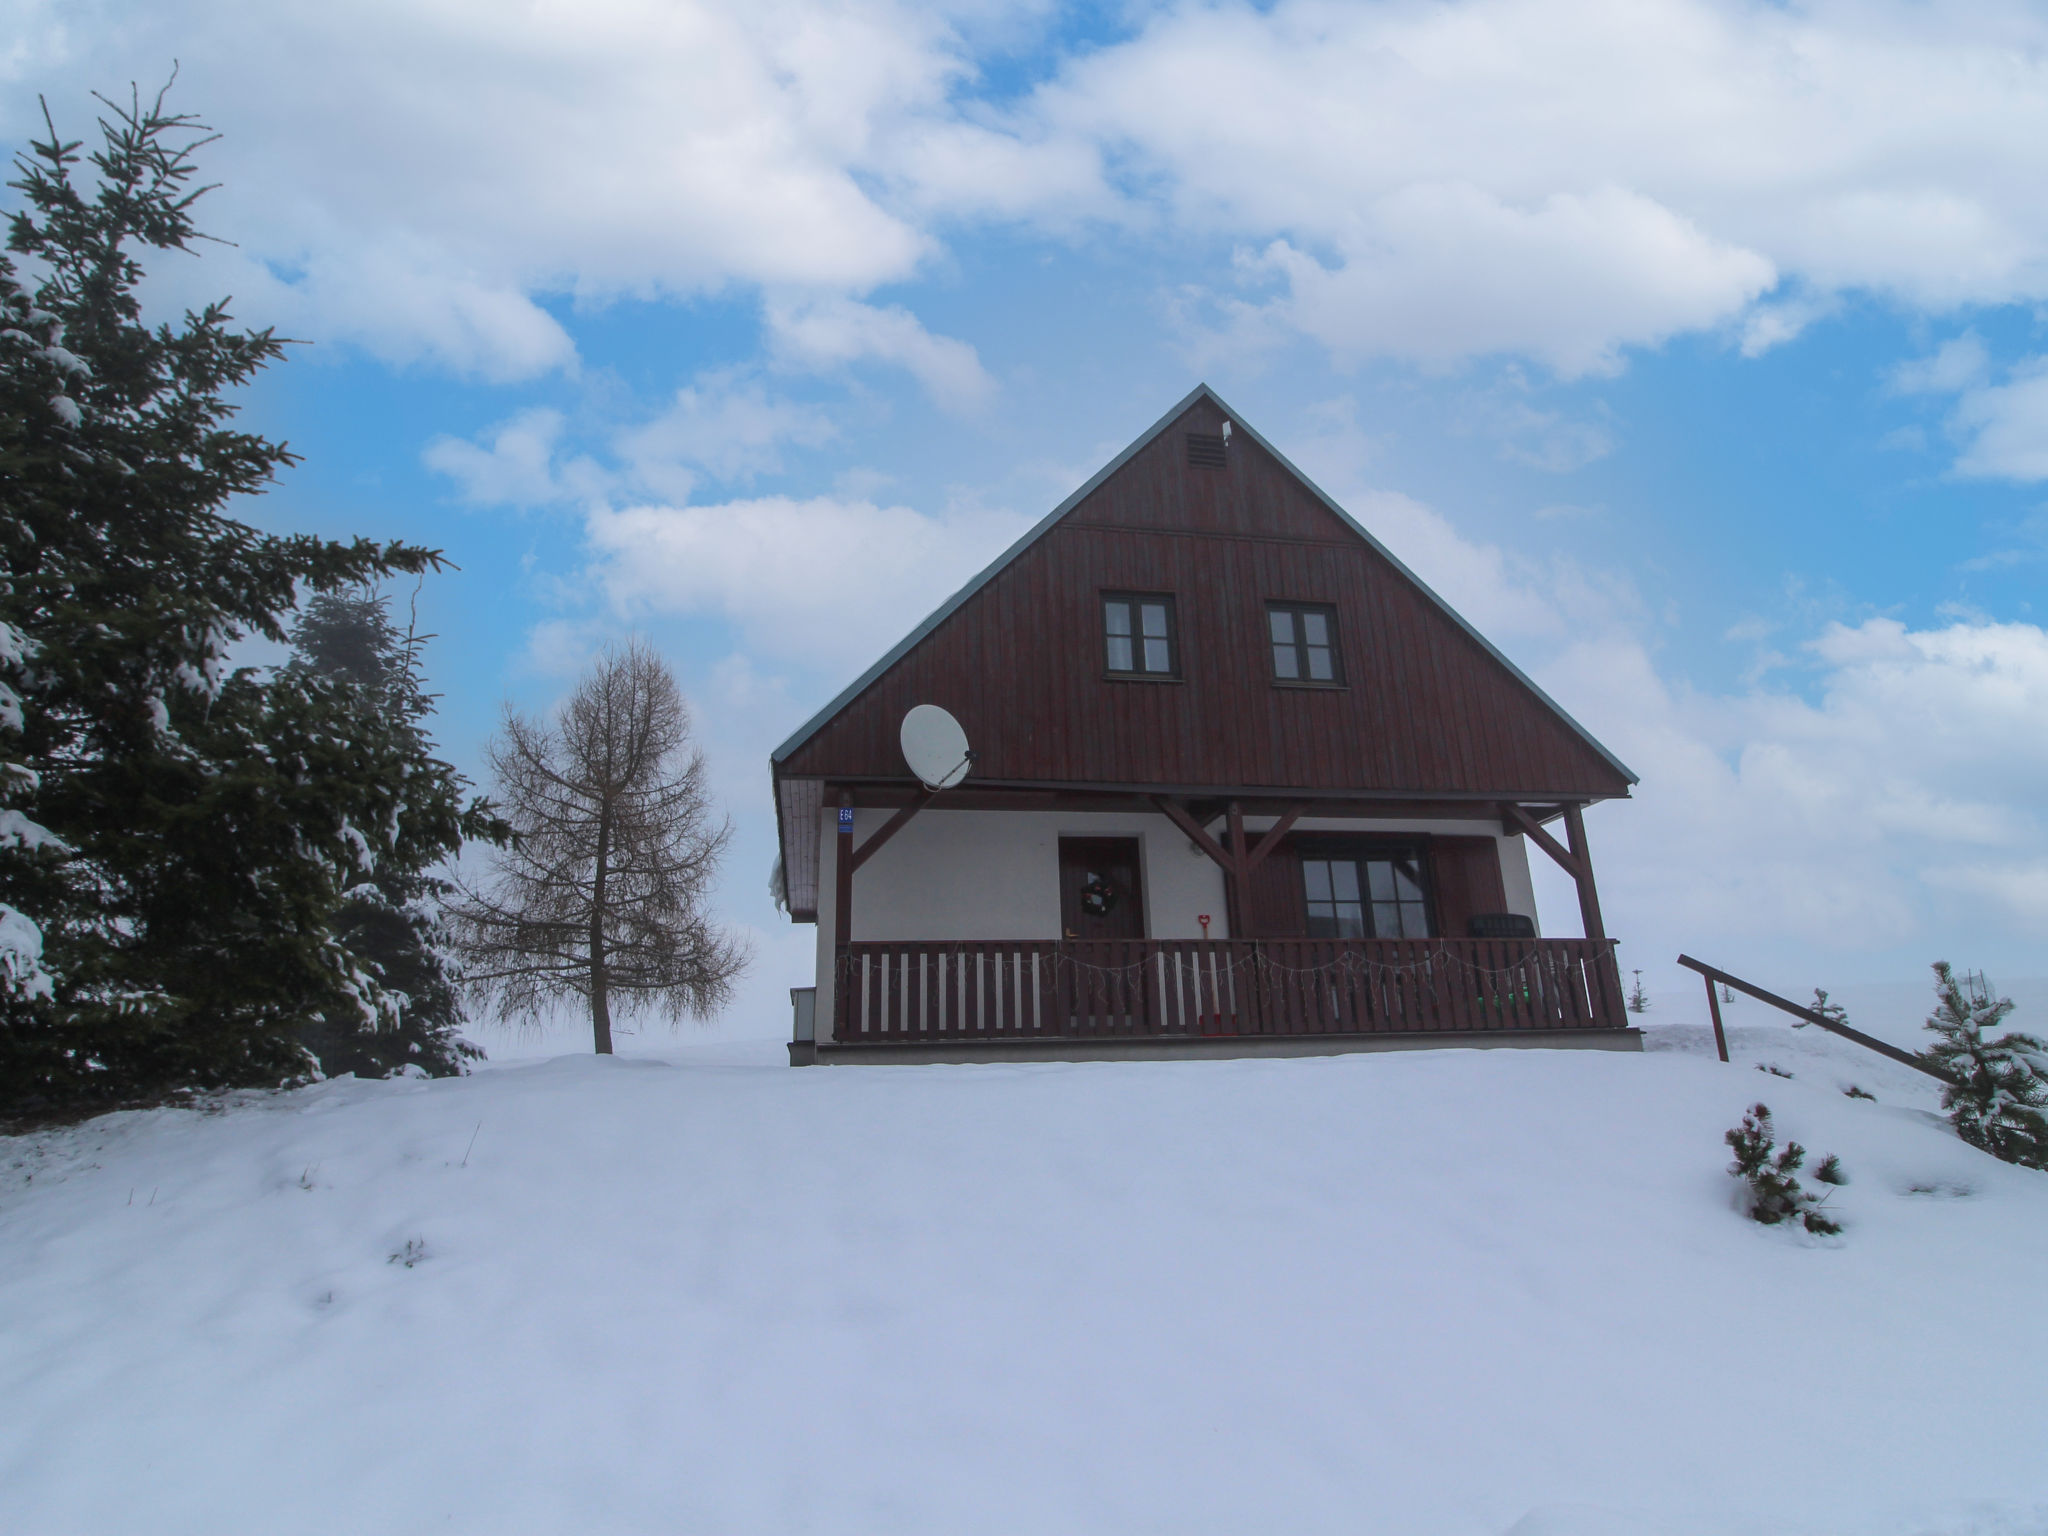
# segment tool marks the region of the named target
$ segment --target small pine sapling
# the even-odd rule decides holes
[[[1641,1014],[1650,1010],[1650,1002],[1641,982],[1641,974],[1640,969],[1633,971],[1634,982],[1627,999],[1628,1010],[1634,1013]]]
[[[1827,990],[1816,988],[1810,1011],[1834,1023],[1846,1024],[1848,1019],[1847,1011],[1843,1006],[1830,1002]],[[1813,1021],[1795,1016],[1793,1020],[1793,1028],[1803,1028]]]
[[[1746,1215],[1765,1226],[1797,1220],[1809,1234],[1821,1236],[1837,1235],[1843,1228],[1823,1211],[1828,1195],[1817,1196],[1803,1187],[1797,1176],[1807,1153],[1796,1141],[1788,1141],[1782,1150],[1776,1149],[1771,1114],[1763,1103],[1752,1104],[1740,1125],[1723,1135],[1735,1158],[1728,1171],[1745,1182],[1748,1192]],[[1817,1182],[1834,1188],[1848,1184],[1848,1178],[1835,1154],[1828,1154],[1812,1173]]]
[[[2041,1110],[2048,1101],[2048,1044],[2030,1035],[2011,1031],[1992,1041],[1984,1038],[2014,1009],[2010,998],[1996,998],[1980,974],[1958,978],[1946,961],[1935,963],[1937,1007],[1925,1025],[1938,1039],[1921,1054],[1951,1080],[1942,1088],[1941,1103],[1962,1139],[2005,1161],[2036,1168],[2048,1168],[2048,1118]]]

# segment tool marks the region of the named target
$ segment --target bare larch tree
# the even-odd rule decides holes
[[[496,806],[516,830],[516,843],[498,853],[487,879],[463,886],[450,914],[471,995],[512,1013],[535,1014],[568,996],[587,999],[597,1053],[612,1053],[612,1007],[702,1017],[727,1001],[746,960],[745,947],[715,926],[706,910],[710,889],[730,828],[709,803],[702,753],[691,748],[689,709],[662,659],[637,640],[602,655],[548,724],[510,710],[487,755],[497,783]]]

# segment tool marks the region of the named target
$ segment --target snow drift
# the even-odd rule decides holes
[[[1959,1142],[1931,1112],[1933,1084],[1826,1037],[1737,1023],[1738,1064],[1702,1057],[1702,1030],[1654,1030],[1651,1054],[1455,1051],[1297,1061],[787,1070],[773,1046],[679,1046],[663,1059],[558,1058],[446,1081],[332,1082],[291,1094],[238,1096],[213,1113],[154,1110],[6,1143],[0,1213],[0,1530],[29,1534],[250,1532],[1385,1533],[1396,1536],[1603,1536],[1607,1533],[2006,1533],[2047,1531],[2048,1176],[2004,1166]],[[1845,1160],[1844,1236],[1824,1242],[1742,1220],[1721,1134],[1761,1097],[1785,1134]]]

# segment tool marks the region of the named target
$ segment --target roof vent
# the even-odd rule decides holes
[[[1210,433],[1188,432],[1186,436],[1188,461],[1191,466],[1209,468],[1224,468],[1228,465],[1226,438],[1222,433]]]

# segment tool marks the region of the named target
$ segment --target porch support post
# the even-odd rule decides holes
[[[854,861],[853,794],[843,788],[838,795],[837,829],[835,868],[836,889],[834,934],[835,956],[842,956],[851,939],[851,921]]]
[[[1605,943],[1606,938],[1583,824],[1582,807],[1575,802],[1563,806],[1570,852],[1576,867],[1573,871],[1580,903],[1585,937]]]
[[[1249,872],[1246,838],[1240,804],[1234,800],[1229,803],[1227,812],[1228,846],[1231,859],[1226,869],[1227,891],[1226,909],[1232,939],[1249,938],[1246,920],[1249,904],[1246,878]]]
[[[1288,807],[1256,845],[1248,849],[1240,802],[1230,802],[1227,813],[1226,844],[1219,844],[1193,815],[1168,796],[1152,796],[1153,803],[1223,870],[1226,880],[1226,911],[1232,939],[1249,937],[1242,924],[1249,907],[1249,877],[1305,812],[1306,806],[1298,804]]]
[[[1577,866],[1575,874],[1585,936],[1596,948],[1588,963],[1589,979],[1597,974],[1603,996],[1592,999],[1595,1015],[1608,1027],[1623,1027],[1626,1023],[1617,957],[1604,929],[1580,804],[1573,802],[1563,806],[1570,851]]]

